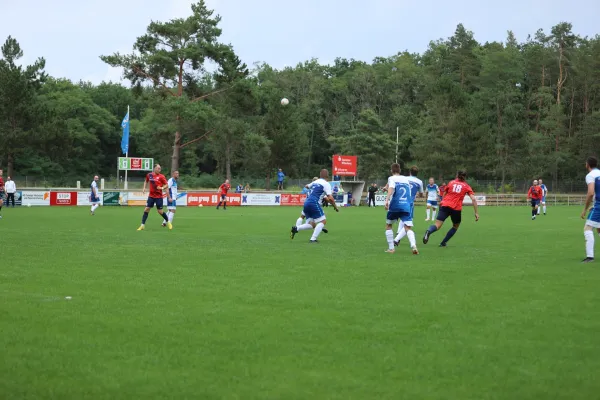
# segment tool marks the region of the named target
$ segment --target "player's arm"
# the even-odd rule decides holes
[[[325,198],[325,200],[331,204],[334,208],[336,212],[339,212],[339,210],[336,203],[334,198],[333,198],[332,194],[328,194]]]
[[[478,207],[477,201],[475,197],[473,192],[471,192],[470,191],[469,196],[472,201],[472,203],[474,210],[475,216],[475,220],[477,221],[479,220]]]
[[[171,202],[173,201],[171,195],[171,191],[172,183],[170,179],[167,183],[167,198],[169,202]]]
[[[385,202],[385,208],[386,210],[389,209],[389,201],[393,195],[395,188],[393,185],[389,185],[389,181],[388,184],[385,186],[388,188]]]
[[[588,183],[588,188],[587,192],[585,205],[583,210],[581,214],[581,218],[584,219],[586,218],[586,215],[593,201],[595,193],[595,183],[596,182],[592,181]]]
[[[528,201],[531,197],[532,199],[532,189],[531,187],[528,191],[527,196]]]
[[[148,181],[148,177],[147,174],[144,181],[142,193],[144,194],[145,193],[147,184],[149,180]]]

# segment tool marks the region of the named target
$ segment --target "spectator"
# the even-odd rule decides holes
[[[6,206],[9,207],[12,200],[12,205],[14,209],[15,205],[15,200],[16,186],[14,181],[12,181],[10,176],[8,176],[8,178],[5,184],[5,190],[7,194],[7,202]]]
[[[372,184],[368,189],[368,206],[371,207],[371,203],[374,208],[376,205],[375,200],[375,196],[378,190],[377,184],[373,183]]]
[[[249,183],[247,183],[244,189],[245,194],[246,193],[249,193],[250,191],[250,187]]]
[[[243,187],[241,183],[237,185],[236,190],[235,192],[238,193],[242,193],[243,189]]]
[[[277,175],[278,181],[278,190],[283,190],[283,184],[285,176],[284,172],[283,174],[281,167],[278,171]]]

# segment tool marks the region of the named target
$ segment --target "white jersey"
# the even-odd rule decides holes
[[[91,185],[90,186],[90,196],[92,197],[96,197],[98,194],[98,190],[96,181],[92,181]]]
[[[176,200],[177,198],[178,193],[177,190],[177,180],[173,179],[175,178],[170,178],[168,181],[168,188],[170,196],[173,200]]]
[[[438,195],[439,189],[437,185],[436,184],[430,185],[428,184],[426,188],[427,190],[427,200],[430,201],[437,201],[438,199]]]
[[[412,176],[408,176],[407,178],[410,183],[411,189],[411,194],[413,203],[417,195],[417,193],[423,193],[423,183],[419,178]]]
[[[305,200],[305,204],[321,204],[324,197],[332,194],[332,189],[330,183],[320,178],[310,184],[309,185],[309,194]]]
[[[591,183],[595,183],[594,209],[595,208],[600,208],[600,170],[595,168],[596,169],[591,170],[586,176],[585,180],[587,185]]]

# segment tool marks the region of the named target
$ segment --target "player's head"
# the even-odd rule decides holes
[[[533,181],[533,185],[536,186],[538,185],[538,180],[534,179]]]
[[[99,179],[99,178],[96,174],[94,177],[94,181],[98,181]]]
[[[3,174],[3,171],[4,170],[0,169],[0,178]]]
[[[391,164],[391,172],[393,175],[398,174],[400,174],[401,170],[400,164],[396,163],[392,163],[394,164]]]
[[[172,176],[174,179],[178,179],[179,177],[179,172],[180,171],[176,170],[172,172]]]
[[[430,177],[429,180],[429,184],[432,185],[433,185],[435,181],[433,177]]]
[[[539,184],[541,185],[543,182],[542,178],[539,178],[538,181]]]
[[[442,184],[444,186],[446,186],[447,184],[444,180]]]
[[[588,157],[586,161],[586,168],[589,170],[587,171],[597,168],[598,164],[598,162],[597,158],[593,157]],[[2,173],[2,172],[0,169],[0,177]]]
[[[160,164],[156,164],[154,167],[154,173],[156,173],[157,174],[161,172],[161,168]]]
[[[467,172],[464,170],[458,170],[457,173],[456,178],[461,181],[465,181],[467,176]]]
[[[320,172],[320,178],[325,179],[327,179],[329,175],[328,174],[328,170],[326,169],[322,169]]]
[[[229,179],[226,179],[225,183],[228,184],[230,183]]]
[[[416,177],[417,176],[419,171],[418,167],[413,165],[413,167],[412,165],[409,171],[410,175]]]
[[[314,182],[315,181],[319,179],[318,177],[313,177],[312,181]]]

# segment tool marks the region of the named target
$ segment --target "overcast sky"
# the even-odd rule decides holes
[[[240,58],[250,66],[257,61],[264,61],[279,69],[315,57],[323,63],[331,63],[337,56],[369,61],[378,56],[390,56],[400,51],[423,52],[430,41],[451,36],[457,24],[462,22],[480,42],[505,40],[507,30],[513,30],[520,42],[540,28],[547,31],[559,21],[573,22],[575,32],[585,37],[599,34],[600,0],[512,0],[496,1],[474,0],[304,0],[300,1],[252,0],[206,0],[208,6],[222,16],[223,42],[231,43]],[[42,55],[47,61],[47,72],[56,77],[66,77],[75,81],[82,79],[98,83],[104,80],[120,81],[121,71],[109,67],[99,59],[99,55],[130,51],[137,36],[142,35],[151,20],[165,21],[177,17],[185,17],[191,13],[189,0],[53,0],[0,0],[0,41],[11,35],[19,41],[25,53],[24,62],[29,63]]]

